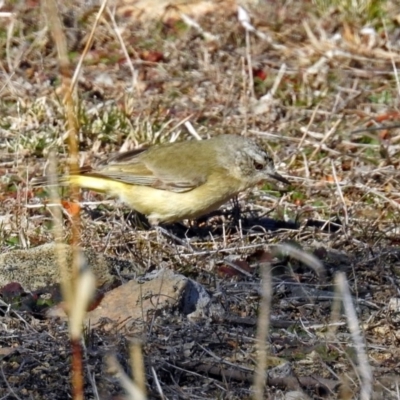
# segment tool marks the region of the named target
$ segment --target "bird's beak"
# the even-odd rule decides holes
[[[290,182],[285,178],[276,172],[272,173],[268,173],[268,176],[276,180],[286,184],[290,184]]]

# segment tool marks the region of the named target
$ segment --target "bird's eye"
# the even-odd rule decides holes
[[[264,165],[260,163],[256,162],[254,162],[254,167],[256,170],[260,170],[264,169]]]

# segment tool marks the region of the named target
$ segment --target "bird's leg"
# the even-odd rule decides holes
[[[237,195],[231,199],[233,205],[231,213],[233,220],[234,225],[237,226],[239,225],[239,221],[242,219],[241,216],[241,210]]]
[[[166,236],[172,239],[178,243],[182,245],[192,252],[194,251],[192,247],[189,243],[188,239],[183,240],[175,235],[167,229],[159,225],[156,225],[155,228],[157,232],[157,233],[161,233]]]

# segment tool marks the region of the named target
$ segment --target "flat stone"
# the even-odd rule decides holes
[[[0,287],[12,282],[18,282],[26,290],[35,290],[60,283],[60,276],[59,258],[65,262],[70,273],[73,256],[73,247],[66,244],[57,244],[53,242],[47,244],[32,248],[20,250],[14,250],[0,255]],[[129,269],[138,273],[142,272],[138,267],[127,261],[105,256],[95,250],[89,249],[82,249],[83,253],[85,257],[87,264],[92,270],[96,277],[96,286],[100,287],[114,280],[116,275],[111,273],[123,269]]]

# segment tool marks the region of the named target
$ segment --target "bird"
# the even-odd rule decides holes
[[[239,193],[262,182],[274,180],[289,184],[288,180],[275,171],[273,159],[267,150],[250,138],[232,134],[221,134],[205,140],[192,140],[154,145],[147,148],[118,153],[96,168],[60,177],[59,181],[61,185],[71,184],[83,188],[105,193],[120,200],[136,211],[147,216],[151,225],[175,223],[186,219],[195,219],[217,209]],[[38,186],[43,183],[40,179],[33,185]]]

